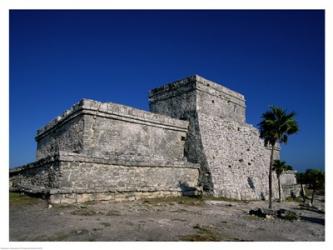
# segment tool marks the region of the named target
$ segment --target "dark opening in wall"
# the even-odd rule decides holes
[[[229,165],[227,166],[230,168],[233,166]]]
[[[248,163],[249,167],[251,164],[249,161]]]
[[[185,136],[181,136],[181,141],[185,141],[186,139],[186,137]]]
[[[212,100],[212,104],[213,103],[216,101]]]
[[[248,177],[247,180],[249,185],[251,189],[255,191],[255,188],[254,183],[251,177]]]
[[[240,128],[238,126],[237,130],[240,131]]]
[[[239,159],[239,162],[243,162],[244,160],[243,159]]]

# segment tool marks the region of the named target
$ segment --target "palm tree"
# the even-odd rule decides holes
[[[265,146],[270,146],[271,153],[270,157],[269,174],[269,208],[272,209],[272,174],[274,151],[276,143],[287,143],[289,135],[296,133],[298,130],[298,126],[295,120],[295,112],[288,113],[284,110],[278,107],[273,106],[262,115],[262,120],[259,124],[260,138],[264,139]]]
[[[279,202],[282,202],[281,188],[281,184],[280,177],[283,172],[288,170],[292,170],[292,168],[289,164],[288,166],[285,161],[275,160],[273,164],[273,170],[276,172],[278,180],[279,198]]]
[[[306,200],[306,195],[305,191],[304,184],[306,184],[305,173],[296,173],[296,175],[297,183],[301,185],[301,193],[300,191],[303,201],[304,204]]]

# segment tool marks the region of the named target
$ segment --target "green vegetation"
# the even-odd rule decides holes
[[[236,238],[218,231],[212,226],[202,226],[198,224],[192,227],[197,231],[197,232],[193,234],[185,235],[180,237],[180,240],[185,241],[243,241],[242,239]]]
[[[303,203],[305,203],[306,199],[309,199],[306,194],[309,193],[312,189],[312,193],[310,203],[311,207],[313,204],[314,198],[316,193],[324,194],[325,192],[325,173],[322,171],[318,169],[308,169],[303,173],[297,173],[296,175],[297,181],[301,186],[301,195],[303,199]]]
[[[117,210],[111,210],[109,211],[104,215],[109,216],[121,216],[121,212]]]
[[[305,173],[305,181],[309,184],[309,188],[313,190],[312,191],[311,201],[310,205],[313,205],[314,198],[315,194],[315,192],[321,189],[324,189],[325,180],[325,176],[323,172],[321,170],[317,169],[307,169]]]
[[[239,200],[222,197],[206,196],[190,197],[186,196],[182,196],[178,197],[167,197],[157,198],[147,199],[143,200],[144,203],[149,204],[155,205],[161,203],[168,203],[169,205],[178,204],[193,206],[201,206],[205,204],[205,201],[209,201],[211,200],[231,202],[238,202],[247,203],[250,201],[241,201]],[[228,205],[232,206],[232,203]]]
[[[249,201],[243,201],[229,198],[223,197],[207,196],[203,196],[202,199],[205,200],[215,200],[220,201],[235,202],[242,202],[246,203]]]
[[[303,199],[299,197],[287,197],[285,200],[285,201],[290,202],[295,202],[302,203],[303,201]]]
[[[101,222],[102,223],[99,223],[105,227],[109,227],[112,225],[110,223],[106,222]]]
[[[243,218],[248,221],[253,221],[264,220],[264,218],[262,217],[257,216],[253,215],[245,215]]]
[[[89,216],[92,216],[97,214],[96,211],[86,208],[80,208],[82,209],[77,209],[71,212],[72,215]]]
[[[159,203],[168,203],[172,205],[172,204],[176,203],[186,205],[195,206],[199,206],[204,205],[204,199],[203,201],[202,197],[193,197],[181,196],[179,197],[165,197],[149,199],[144,200],[143,202],[149,204],[155,204],[155,205]]]
[[[201,226],[197,224],[193,228],[197,230],[197,233],[188,235],[181,236],[180,239],[180,240],[185,241],[220,241],[221,239],[217,232],[212,228]]]
[[[262,115],[262,120],[259,124],[260,137],[264,140],[265,146],[270,145],[271,149],[270,163],[269,168],[269,208],[272,209],[272,174],[273,168],[274,150],[277,143],[287,143],[289,135],[296,133],[298,130],[298,126],[295,120],[295,112],[288,113],[284,110],[278,107],[273,106]]]
[[[39,198],[28,196],[24,194],[12,192],[10,192],[9,195],[9,201],[10,205],[32,205],[37,204],[40,200]]]
[[[40,235],[35,237],[32,241],[73,241],[73,237],[74,238],[78,237],[77,241],[78,240],[83,236],[89,241],[93,241],[94,239],[94,235],[89,230],[85,229],[82,229],[78,230],[73,230],[69,232],[58,232],[52,235],[47,236],[45,235]]]
[[[289,211],[288,211],[287,215],[283,218],[290,221],[293,221],[298,219],[298,218],[297,214],[295,212]]]

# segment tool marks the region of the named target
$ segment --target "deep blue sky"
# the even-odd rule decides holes
[[[299,133],[291,137],[287,145],[282,145],[281,157],[298,170],[309,168],[324,168],[324,11],[315,11],[10,11],[10,166],[13,167],[33,161],[35,157],[36,144],[34,140],[36,130],[61,113],[82,98],[89,98],[101,101],[110,101],[148,110],[147,94],[150,89],[170,81],[196,74],[220,83],[245,95],[247,107],[247,122],[255,125],[259,123],[261,114],[271,105],[277,105],[296,112],[300,128]]]

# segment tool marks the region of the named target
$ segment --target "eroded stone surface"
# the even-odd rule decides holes
[[[245,97],[240,94],[199,76],[194,76],[189,78],[171,83],[150,92],[150,108],[152,112],[163,114],[176,118],[190,120],[189,132],[185,147],[186,156],[190,162],[200,163],[201,167],[200,181],[205,190],[217,196],[246,200],[267,198],[268,192],[268,170],[270,155],[270,151],[259,137],[258,130],[245,122]],[[274,196],[278,194],[275,173],[273,179]],[[275,152],[275,159],[279,159],[279,148]]]
[[[105,159],[90,157],[79,154],[60,152],[59,155],[38,161],[11,172],[11,190],[16,191],[22,191],[30,193],[43,193],[49,196],[51,203],[68,203],[83,202],[95,200],[118,200],[129,199],[153,198],[165,196],[177,196],[183,194],[195,194],[198,185],[199,167],[198,165],[182,161],[169,163],[164,161],[135,161],[128,159]]]

